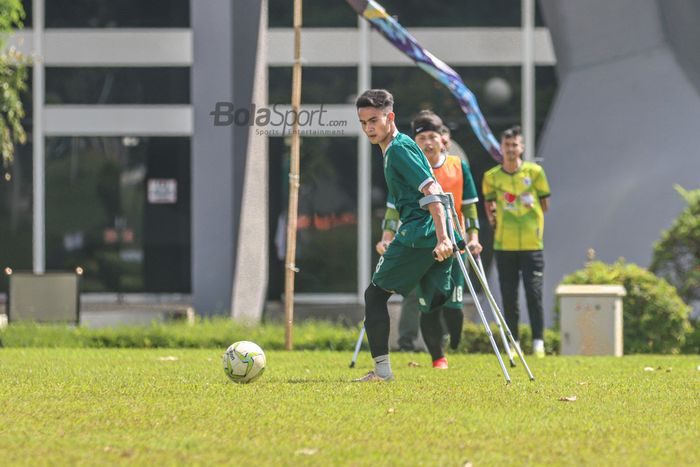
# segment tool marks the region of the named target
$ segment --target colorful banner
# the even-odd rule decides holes
[[[495,161],[500,163],[503,159],[498,141],[494,136],[481,112],[475,96],[453,69],[419,45],[417,41],[392,17],[385,11],[383,7],[373,0],[346,0],[358,14],[364,18],[392,44],[415,62],[422,69],[448,88],[456,98],[475,134],[483,146]]]

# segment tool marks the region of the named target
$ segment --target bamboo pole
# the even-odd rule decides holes
[[[287,218],[287,230],[285,276],[285,319],[286,323],[285,336],[285,350],[292,350],[293,346],[294,283],[295,274],[298,270],[295,265],[297,220],[298,206],[300,143],[299,124],[298,117],[295,117],[292,128],[291,161],[289,179],[289,202]],[[301,97],[301,34],[302,12],[302,0],[294,0],[294,59],[292,83],[292,109],[295,116],[299,115]]]

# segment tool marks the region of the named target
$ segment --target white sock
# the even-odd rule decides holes
[[[540,339],[534,339],[533,342],[533,349],[535,352],[540,351],[544,351],[544,341]]]
[[[392,371],[391,369],[389,356],[388,354],[373,358],[375,365],[375,373],[382,378],[386,378],[392,376]]]

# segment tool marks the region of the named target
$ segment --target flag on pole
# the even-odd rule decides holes
[[[346,0],[356,12],[370,23],[372,27],[385,37],[389,42],[415,62],[422,69],[448,88],[457,100],[472,129],[482,145],[495,161],[501,163],[503,159],[498,141],[491,131],[478,105],[475,95],[464,83],[458,74],[450,67],[421,46],[396,19],[390,16],[380,4],[372,0]]]

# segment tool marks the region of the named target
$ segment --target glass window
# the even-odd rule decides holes
[[[301,182],[299,198],[296,264],[300,271],[296,274],[295,291],[299,293],[356,293],[357,287],[357,138],[340,137],[336,138],[308,138],[301,139]],[[276,137],[270,139],[269,193],[270,251],[270,278],[267,296],[272,299],[279,299],[284,290],[284,264],[286,252],[286,212],[288,207],[289,139]]]
[[[189,0],[150,0],[146,1],[134,0],[48,0],[45,5],[46,17],[45,24],[47,28],[188,28],[190,24],[190,15]]]
[[[25,28],[31,28],[32,26],[32,22],[33,18],[32,13],[32,0],[22,0],[22,2],[21,2],[25,12],[25,18],[23,22]]]
[[[334,104],[353,103],[357,92],[357,67],[304,67],[302,71],[302,103],[309,104]],[[269,103],[291,104],[292,75],[292,67],[269,67]]]
[[[0,270],[9,267],[15,270],[32,270],[32,246],[33,184],[32,108],[32,69],[28,66],[27,73],[27,89],[22,95],[22,101],[26,115],[22,122],[27,136],[27,144],[15,146],[15,156],[12,165],[1,171],[0,186]],[[0,280],[0,292],[7,292],[7,281]]]
[[[87,292],[170,292],[187,293],[190,289],[190,138],[168,137],[52,137],[46,139],[46,269],[72,269],[79,265],[85,269],[83,290]]]
[[[302,8],[302,23],[303,27],[356,27],[357,23],[357,16],[350,6],[345,1],[329,2],[322,0],[304,0]],[[269,15],[268,19],[269,27],[288,28],[293,28],[293,1],[287,0],[269,0]]]
[[[14,163],[5,173],[10,175],[9,181],[4,175],[0,181],[0,235],[0,269],[7,267],[17,270],[32,270],[32,212],[33,192],[31,128],[25,127],[29,142],[24,145],[16,147]],[[7,281],[0,280],[0,291],[6,292]]]
[[[190,102],[190,69],[186,67],[128,68],[93,67],[49,67],[46,71],[46,104],[186,104]]]
[[[432,0],[428,2],[421,0],[381,0],[380,4],[405,27],[519,27],[521,23],[521,0],[463,0],[459,1],[449,0]],[[357,23],[357,15],[346,2],[327,2],[320,0],[305,0],[303,6],[303,27],[355,27]],[[269,0],[269,26],[291,28],[293,24],[293,2],[285,0]]]

